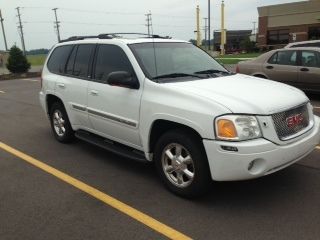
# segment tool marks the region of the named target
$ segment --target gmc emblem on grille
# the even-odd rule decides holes
[[[298,114],[291,116],[287,118],[286,119],[287,126],[290,128],[292,128],[300,124],[301,124],[304,119],[302,113]]]

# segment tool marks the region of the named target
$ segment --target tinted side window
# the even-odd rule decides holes
[[[77,46],[74,46],[73,50],[72,51],[70,56],[69,57],[66,67],[66,71],[65,73],[69,75],[72,75],[73,73],[75,59],[77,51]]]
[[[73,46],[71,45],[64,45],[66,46],[61,46],[54,49],[53,53],[51,55],[47,65],[49,70],[54,73],[63,74],[65,69],[65,66],[71,50]]]
[[[75,76],[87,78],[88,76],[89,65],[90,59],[92,55],[95,45],[91,44],[92,45],[86,44],[81,44],[83,45],[79,45],[78,48],[75,60],[73,71],[73,75]]]
[[[133,70],[130,62],[125,53],[120,47],[113,45],[100,45],[99,47],[96,61],[95,74],[94,78],[97,80],[101,80],[106,79],[108,75],[112,72],[119,71],[125,71],[132,74],[133,76]]]
[[[268,63],[273,64],[286,65],[290,65],[295,66],[297,61],[297,52],[295,51],[280,51],[276,53],[268,60]]]
[[[320,54],[316,52],[312,51],[302,51],[302,57],[301,62],[302,66],[311,67],[316,67],[320,68]]]

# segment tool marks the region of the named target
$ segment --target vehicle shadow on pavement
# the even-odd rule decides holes
[[[256,179],[233,182],[213,182],[208,196],[199,200],[199,203],[206,205],[212,205],[213,203],[216,205],[227,205],[240,207],[249,205],[258,207],[260,204],[262,208],[267,205],[276,203],[281,205],[289,200],[298,197],[296,196],[302,194],[313,185],[306,179],[305,171],[307,170],[304,166],[294,165],[273,174]]]

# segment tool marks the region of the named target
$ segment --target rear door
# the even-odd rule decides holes
[[[88,119],[87,108],[87,90],[89,81],[91,76],[89,74],[91,70],[90,67],[90,63],[92,60],[94,51],[96,44],[81,44],[74,46],[68,58],[65,66],[64,71],[58,78],[56,82],[56,94],[62,98],[69,117],[70,121],[75,129],[82,128],[89,128],[91,127],[90,123]]]
[[[306,90],[313,91],[320,91],[320,52],[309,50],[301,50],[299,56],[300,56],[299,67],[299,88]]]
[[[283,51],[278,51],[271,56],[263,65],[262,67],[263,71],[269,78],[269,79],[285,83],[292,85],[296,85],[296,84],[298,80],[298,76],[297,57],[298,55],[296,50],[285,50]]]

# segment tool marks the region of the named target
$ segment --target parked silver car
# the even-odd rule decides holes
[[[292,85],[303,90],[313,92],[320,92],[320,48],[302,47],[298,48],[280,49],[271,51],[261,55],[257,58],[239,63],[236,70],[237,72],[262,78],[270,79]]]

